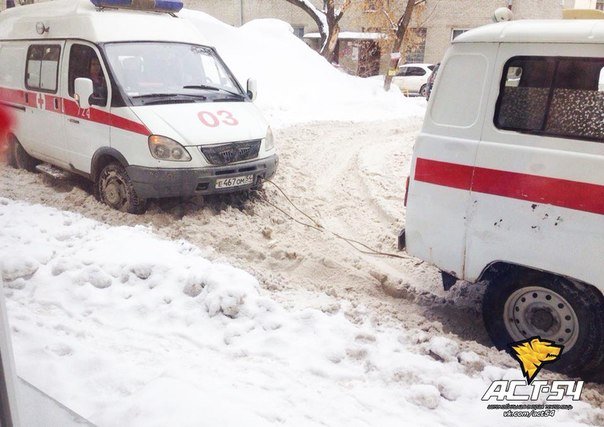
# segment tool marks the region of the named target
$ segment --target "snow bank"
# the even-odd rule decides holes
[[[179,14],[190,20],[215,47],[241,83],[245,85],[248,78],[252,77],[258,80],[259,94],[256,103],[274,126],[283,126],[299,122],[330,120],[363,121],[397,119],[404,119],[410,116],[423,116],[426,102],[422,99],[412,100],[404,97],[396,87],[385,93],[380,79],[366,79],[350,76],[336,69],[293,34],[291,26],[285,22],[273,19],[254,20],[237,29],[201,12],[184,10]]]
[[[485,365],[475,353],[461,352],[455,341],[426,333],[410,338],[402,331],[367,325],[363,308],[346,305],[331,315],[317,310],[287,311],[262,293],[257,282],[250,274],[223,263],[204,260],[202,250],[186,242],[161,240],[144,227],[110,227],[75,214],[0,198],[0,272],[4,279],[19,375],[100,426],[235,426],[288,425],[377,426],[499,425],[503,419],[500,413],[488,410],[480,399],[493,379],[522,377],[519,370]],[[588,404],[573,402],[576,411],[556,414],[556,425],[569,425],[603,420]],[[541,420],[506,421],[505,425],[542,425]],[[355,324],[344,314],[356,311]]]

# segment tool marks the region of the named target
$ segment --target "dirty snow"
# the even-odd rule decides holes
[[[0,207],[0,266],[6,287],[18,372],[22,377],[98,425],[160,426],[237,425],[396,425],[411,419],[415,425],[472,425],[501,422],[501,414],[486,410],[481,396],[494,378],[521,378],[518,369],[487,365],[481,370],[463,361],[458,344],[437,334],[418,346],[416,337],[403,329],[373,325],[367,307],[357,305],[358,316],[353,323],[345,314],[352,304],[343,300],[340,308],[329,312],[313,309],[287,310],[271,298],[250,274],[221,262],[211,262],[204,258],[204,250],[183,240],[162,240],[147,227],[111,227],[76,214],[1,198]],[[586,403],[575,403],[576,411],[558,414],[557,426],[598,421],[598,413]]]
[[[447,295],[440,287],[436,271],[415,259],[387,259],[359,253],[346,243],[292,222],[257,196],[248,195],[154,202],[145,216],[124,215],[98,203],[80,179],[57,183],[35,174],[3,167],[0,171],[0,196],[7,198],[0,207],[0,223],[3,266],[20,376],[100,425],[204,425],[255,424],[400,425],[402,420],[413,420],[416,425],[501,424],[501,413],[485,410],[480,398],[492,379],[521,377],[516,361],[491,347],[479,317],[480,286],[458,285]],[[332,230],[387,252],[395,252],[395,235],[404,220],[401,189],[419,121],[402,126],[397,122],[373,123],[318,123],[277,130],[282,160],[275,182],[303,209]],[[603,425],[604,389],[587,384],[583,402],[575,411],[557,416],[555,423]],[[274,187],[266,184],[263,196],[303,221]],[[543,371],[542,380],[562,377]]]

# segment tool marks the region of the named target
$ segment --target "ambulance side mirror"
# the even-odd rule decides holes
[[[255,79],[250,78],[247,82],[247,94],[252,101],[256,100],[257,94],[257,83]]]
[[[81,109],[86,109],[90,108],[90,104],[89,99],[93,93],[93,83],[91,79],[87,78],[76,78],[74,86],[75,91],[75,99]]]

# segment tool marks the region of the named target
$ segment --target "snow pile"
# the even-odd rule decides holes
[[[190,20],[218,51],[243,86],[251,76],[258,81],[258,96],[256,103],[274,126],[282,126],[299,122],[326,120],[369,121],[373,120],[404,119],[410,116],[423,116],[426,102],[422,99],[414,100],[406,99],[396,87],[387,93],[383,89],[383,82],[379,79],[365,79],[348,75],[336,69],[293,34],[291,26],[283,21],[271,19],[254,20],[237,29],[201,12],[185,10],[179,14]]]
[[[486,366],[476,353],[462,352],[454,341],[425,332],[408,337],[405,332],[368,325],[363,307],[346,304],[331,314],[316,310],[287,311],[262,293],[254,277],[229,265],[205,260],[202,250],[184,241],[167,241],[157,238],[145,227],[109,227],[76,214],[0,199],[0,272],[4,280],[19,375],[96,424],[111,426],[287,425],[380,426],[497,425],[504,419],[498,411],[489,411],[480,399],[494,378],[521,378],[520,370]],[[572,402],[577,410],[555,416],[558,426],[601,421],[601,414],[585,403]],[[541,420],[523,420],[522,425],[541,425]],[[506,425],[521,425],[512,420],[506,420]]]

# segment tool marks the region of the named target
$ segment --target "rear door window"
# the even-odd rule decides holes
[[[61,48],[57,45],[33,45],[29,47],[27,55],[26,76],[25,80],[27,88],[38,91],[53,93],[57,93],[58,81],[58,71]]]

